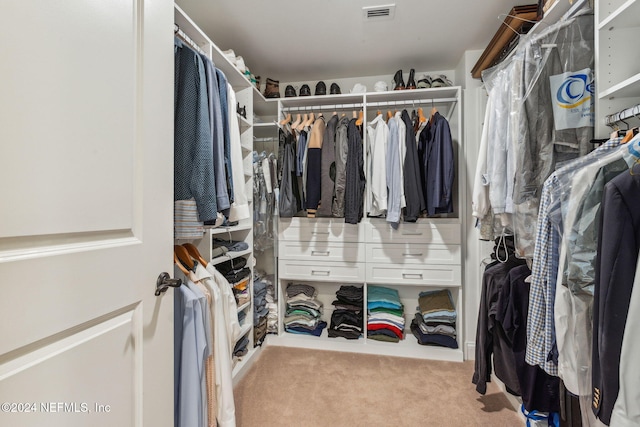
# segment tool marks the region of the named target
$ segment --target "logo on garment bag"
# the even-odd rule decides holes
[[[556,95],[557,105],[562,108],[567,109],[572,109],[590,101],[591,101],[595,89],[594,84],[591,80],[588,74],[576,73],[568,76],[558,89]]]

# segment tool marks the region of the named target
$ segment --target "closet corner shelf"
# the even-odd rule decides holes
[[[253,107],[254,113],[261,117],[266,116],[277,116],[278,102],[279,98],[271,98],[267,99],[254,87],[254,100]]]
[[[247,250],[235,252],[228,252],[224,255],[215,258],[210,261],[210,264],[215,265],[217,265],[233,259],[238,258],[242,256],[251,254],[252,250],[251,249],[247,249]]]
[[[252,124],[251,122],[250,122],[245,118],[241,115],[237,113],[237,115],[239,123],[241,133],[243,133],[250,128],[251,128]]]
[[[239,305],[237,311],[240,312],[241,312],[251,305],[251,303],[252,302],[248,301],[247,302],[240,306]]]
[[[224,227],[225,226],[215,228],[211,227],[205,227],[206,230],[210,232],[211,235],[215,235],[231,233],[236,231],[240,231],[249,230],[252,228],[252,224],[251,220],[246,220],[239,222],[239,224],[234,226]]]
[[[247,322],[247,323],[241,326],[240,334],[240,338],[239,339],[243,337],[249,332],[250,332],[253,326],[251,322]]]
[[[274,121],[270,122],[262,122],[254,123],[254,125],[253,126],[257,128],[266,128],[270,129],[277,128],[277,123]]]
[[[604,91],[599,94],[599,99],[616,98],[631,98],[640,97],[640,72]]]
[[[603,30],[636,27],[640,25],[638,22],[638,17],[640,14],[640,0],[628,0],[621,6],[598,24],[598,30],[602,31]]]

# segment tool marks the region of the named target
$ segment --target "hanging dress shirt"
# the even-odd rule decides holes
[[[222,122],[222,110],[220,102],[220,94],[218,85],[218,81],[214,65],[208,57],[201,55],[201,57],[204,62],[207,82],[209,107],[209,118],[213,142],[213,155],[217,202],[217,208],[219,212],[225,212],[230,206],[225,169],[224,146],[224,128]]]
[[[624,331],[620,357],[619,393],[612,411],[610,422],[610,427],[634,427],[640,425],[640,391],[640,366],[637,361],[637,356],[640,352],[640,343],[638,326],[640,326],[640,263],[638,263],[635,272],[634,282],[632,288],[627,321]]]
[[[598,244],[598,257],[596,268],[593,321],[593,406],[595,415],[605,424],[609,424],[612,411],[618,395],[621,375],[620,366],[623,337],[626,327],[630,325],[627,321],[633,290],[635,272],[640,248],[640,176],[636,174],[632,175],[629,170],[625,170],[605,185],[602,201],[602,216]]]
[[[368,176],[367,185],[370,202],[367,211],[372,216],[380,216],[387,212],[387,174],[385,160],[389,135],[389,128],[383,118],[382,114],[378,114],[376,118],[368,125],[368,157],[369,161],[368,168]]]
[[[365,185],[363,150],[362,137],[359,129],[356,125],[356,119],[351,119],[348,128],[348,141],[349,141],[347,162],[345,200],[345,223],[356,224],[363,218],[363,201]]]
[[[245,187],[244,172],[244,160],[242,154],[242,145],[237,114],[231,113],[229,117],[230,122],[229,126],[230,130],[230,148],[233,183],[234,181],[233,192],[234,195],[229,214],[229,221],[232,222],[250,218],[251,215],[248,203],[247,192]],[[230,84],[227,84],[228,92],[228,111],[235,112],[236,104],[236,96]]]
[[[306,178],[307,209],[309,217],[315,217],[320,202],[321,194],[322,155],[323,136],[325,132],[325,119],[321,116],[314,122],[309,141],[307,145],[307,171]]]
[[[402,183],[401,188],[401,208],[405,208],[407,205],[406,199],[405,178],[404,176],[405,172],[406,146],[406,135],[407,129],[406,125],[402,119],[400,110],[398,111],[392,119],[396,121],[398,128],[398,144],[400,164],[400,182]]]
[[[423,143],[422,131],[420,141],[424,151],[422,160],[424,165],[423,188],[426,205],[427,214],[431,216],[436,214],[453,213],[453,188],[455,172],[453,145],[449,123],[440,113],[436,112],[433,116],[428,133],[429,139]]]
[[[335,194],[336,164],[336,130],[338,122],[337,114],[332,116],[326,124],[321,151],[321,195],[320,204],[317,210],[317,216],[328,217],[332,216],[332,208]]]
[[[236,108],[235,103],[232,109],[229,109],[228,94],[228,83],[226,77],[222,71],[216,68],[216,74],[218,81],[219,96],[222,116],[221,116],[223,128],[224,144],[224,154],[225,172],[229,202],[233,204],[234,190],[234,182],[232,172],[231,147],[230,113],[230,111],[232,115]],[[222,211],[223,214],[228,217],[229,213],[228,211]]]
[[[200,55],[176,38],[174,44],[175,62],[175,88],[174,169],[174,201],[195,199],[201,221],[208,221],[215,220],[217,216],[217,199],[215,189],[215,179],[213,163],[213,144],[209,116],[206,75],[204,65]]]
[[[425,209],[425,204],[420,172],[420,168],[416,141],[411,120],[407,111],[403,110],[401,114],[401,119],[405,125],[405,138],[399,142],[405,145],[404,178],[404,185],[406,201],[406,206],[404,220],[407,222],[416,222],[418,218]]]
[[[233,391],[232,369],[233,369],[225,316],[224,300],[219,288],[214,281],[211,274],[206,268],[197,263],[195,273],[189,275],[194,279],[200,282],[208,288],[214,302],[209,307],[213,322],[214,328],[213,335],[213,339],[217,404],[218,403],[217,420],[220,427],[235,427],[236,423],[235,416],[235,407]]]
[[[346,117],[342,117],[338,123],[336,131],[336,147],[335,170],[336,174],[335,181],[335,200],[332,208],[333,216],[340,218],[345,216],[345,197],[346,175],[347,175],[346,168],[348,153],[349,140],[348,139],[348,126],[350,120]]]
[[[388,192],[388,204],[386,220],[392,227],[397,228],[399,224],[401,214],[403,195],[402,166],[400,156],[398,126],[397,120],[391,118],[388,123],[389,129],[387,152],[385,159],[386,165],[386,181]]]
[[[212,349],[207,347],[207,332],[205,328],[204,314],[198,295],[192,291],[193,285],[189,278],[185,278],[185,283],[176,289],[174,297],[174,421],[177,427],[205,427],[207,418],[205,414],[207,410],[206,399],[206,360]]]

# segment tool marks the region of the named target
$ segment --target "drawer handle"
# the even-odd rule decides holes
[[[403,253],[404,258],[405,257],[414,256],[423,256],[423,253]]]
[[[330,271],[324,271],[316,270],[312,270],[311,273],[311,275],[318,276],[328,276],[330,275]]]
[[[328,232],[323,232],[313,231],[312,234],[315,235],[328,235],[331,234],[327,231]]]
[[[423,279],[423,274],[421,273],[403,273],[402,275],[403,279]]]
[[[312,251],[312,256],[328,256],[330,255],[330,251]]]
[[[420,236],[424,234],[420,232],[403,232],[400,234],[408,236]]]

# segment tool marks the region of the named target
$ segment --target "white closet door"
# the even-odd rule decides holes
[[[173,60],[172,41],[173,3],[165,0],[113,0],[17,1],[0,0],[3,20],[0,31],[0,285],[0,426],[168,426],[173,424],[172,294],[154,297],[156,279],[163,270],[171,272],[173,164]]]

